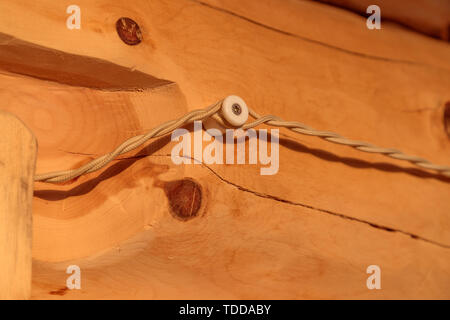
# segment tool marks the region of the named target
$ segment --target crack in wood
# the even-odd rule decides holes
[[[450,249],[450,245],[448,244],[438,242],[404,230],[393,228],[369,221],[326,209],[321,208],[311,205],[280,198],[280,197],[256,191],[240,185],[228,180],[220,175],[209,166],[201,162],[201,166],[207,169],[216,177],[223,182],[238,189],[238,190],[252,194],[258,197],[272,200],[294,206],[298,206],[344,219],[364,224],[376,229],[382,230],[388,232],[394,233],[394,232],[402,234],[411,238],[412,239],[421,241],[447,249]],[[161,157],[170,158],[171,154],[159,154],[147,155],[140,155],[117,159],[111,163],[132,159],[136,159],[148,157]],[[188,156],[182,156],[195,162],[197,160]],[[64,151],[71,154],[75,154],[77,153]],[[89,154],[91,156],[96,156],[95,154]],[[79,154],[83,156],[87,154]]]
[[[219,7],[204,2],[200,0],[188,0],[209,8],[213,10],[216,10],[235,17],[248,22],[252,24],[272,31],[281,34],[325,47],[331,49],[363,58],[394,63],[406,64],[408,65],[421,66],[435,69],[447,72],[449,72],[449,70],[425,63],[415,61],[398,59],[387,57],[373,55],[344,48],[333,45],[328,43],[313,39],[303,36],[268,25],[239,14],[234,12],[230,10]]]

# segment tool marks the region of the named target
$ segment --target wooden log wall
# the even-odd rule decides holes
[[[309,299],[314,298],[450,298],[450,180],[409,164],[280,130],[279,172],[271,176],[260,176],[261,165],[174,165],[170,156],[174,143],[167,137],[152,141],[148,146],[120,157],[106,168],[63,185],[34,183],[32,299],[167,298]],[[261,114],[273,114],[374,144],[394,148],[444,164],[450,163],[450,139],[445,127],[450,97],[450,48],[446,42],[430,38],[383,20],[381,30],[367,30],[365,18],[335,7],[313,1],[161,0],[157,1],[77,0],[81,13],[81,29],[67,29],[66,1],[0,1],[0,108],[15,114],[32,129],[39,143],[37,173],[74,168],[113,149],[125,139],[235,93]],[[117,34],[116,23],[122,16],[136,20],[142,33],[142,42],[132,46],[125,44]],[[81,269],[81,290],[66,288],[66,268],[75,264]],[[381,290],[367,289],[367,268],[373,264],[381,268]],[[187,198],[198,210],[182,211]]]

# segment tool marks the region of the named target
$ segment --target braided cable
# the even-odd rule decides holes
[[[249,108],[249,113],[256,121],[244,125],[242,128],[247,129],[255,127],[263,123],[276,127],[282,127],[301,134],[319,137],[327,141],[338,144],[349,146],[363,152],[381,154],[396,159],[410,162],[411,163],[422,168],[436,171],[450,178],[450,166],[436,165],[427,160],[416,156],[407,155],[396,149],[379,147],[369,143],[346,138],[336,133],[316,130],[299,122],[293,121],[285,121],[275,116],[269,115],[261,116]]]
[[[154,128],[144,135],[139,135],[128,139],[111,152],[99,157],[76,169],[59,171],[36,175],[34,181],[53,183],[59,183],[71,180],[85,174],[93,172],[105,167],[112,161],[119,156],[135,149],[147,142],[149,139],[163,136],[170,133],[176,129],[199,120],[204,120],[210,117],[224,127],[229,128],[231,127],[223,118],[220,111],[223,99],[208,107],[208,108],[192,111],[177,119],[166,122]],[[381,154],[392,158],[409,162],[419,167],[426,169],[433,170],[447,177],[450,177],[450,167],[434,164],[425,159],[415,156],[407,155],[396,149],[382,148],[365,142],[348,139],[338,134],[332,132],[316,130],[299,122],[293,121],[285,121],[278,117],[271,115],[261,116],[248,107],[249,115],[256,120],[245,124],[241,127],[244,130],[256,127],[262,124],[270,125],[274,127],[285,128],[300,134],[314,136],[318,137],[330,142],[351,147],[363,152],[374,153]]]

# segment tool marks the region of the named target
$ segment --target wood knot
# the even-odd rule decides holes
[[[50,295],[57,295],[62,296],[66,294],[68,289],[69,288],[65,287],[57,290],[54,290],[49,292]]]
[[[126,17],[121,17],[116,23],[116,29],[119,36],[123,42],[129,45],[135,45],[139,44],[142,40],[142,33],[139,26],[135,21],[131,19]]]
[[[165,193],[168,198],[172,215],[176,218],[185,221],[187,221],[197,216],[201,206],[202,196],[202,190],[200,185],[194,180],[189,178],[167,182],[164,185],[164,189]]]

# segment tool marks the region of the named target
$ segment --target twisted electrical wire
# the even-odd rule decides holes
[[[84,165],[76,169],[39,174],[35,176],[35,181],[54,183],[61,183],[98,170],[106,166],[117,157],[139,147],[152,138],[160,137],[170,133],[176,129],[199,120],[204,120],[211,117],[220,124],[225,127],[230,127],[228,123],[223,119],[219,111],[221,107],[222,100],[206,108],[192,111],[183,116],[178,119],[166,122],[151,130],[144,135],[139,135],[128,139],[111,152],[99,157]],[[293,121],[285,121],[278,117],[271,115],[261,116],[249,107],[249,116],[256,120],[243,125],[242,129],[246,130],[264,124],[276,127],[285,128],[297,133],[318,137],[330,142],[352,147],[360,151],[364,152],[381,154],[392,158],[409,162],[419,167],[435,171],[447,177],[450,177],[450,167],[434,164],[427,160],[416,156],[407,155],[397,149],[383,148],[365,142],[348,139],[338,134],[332,132],[316,130],[299,122]]]

